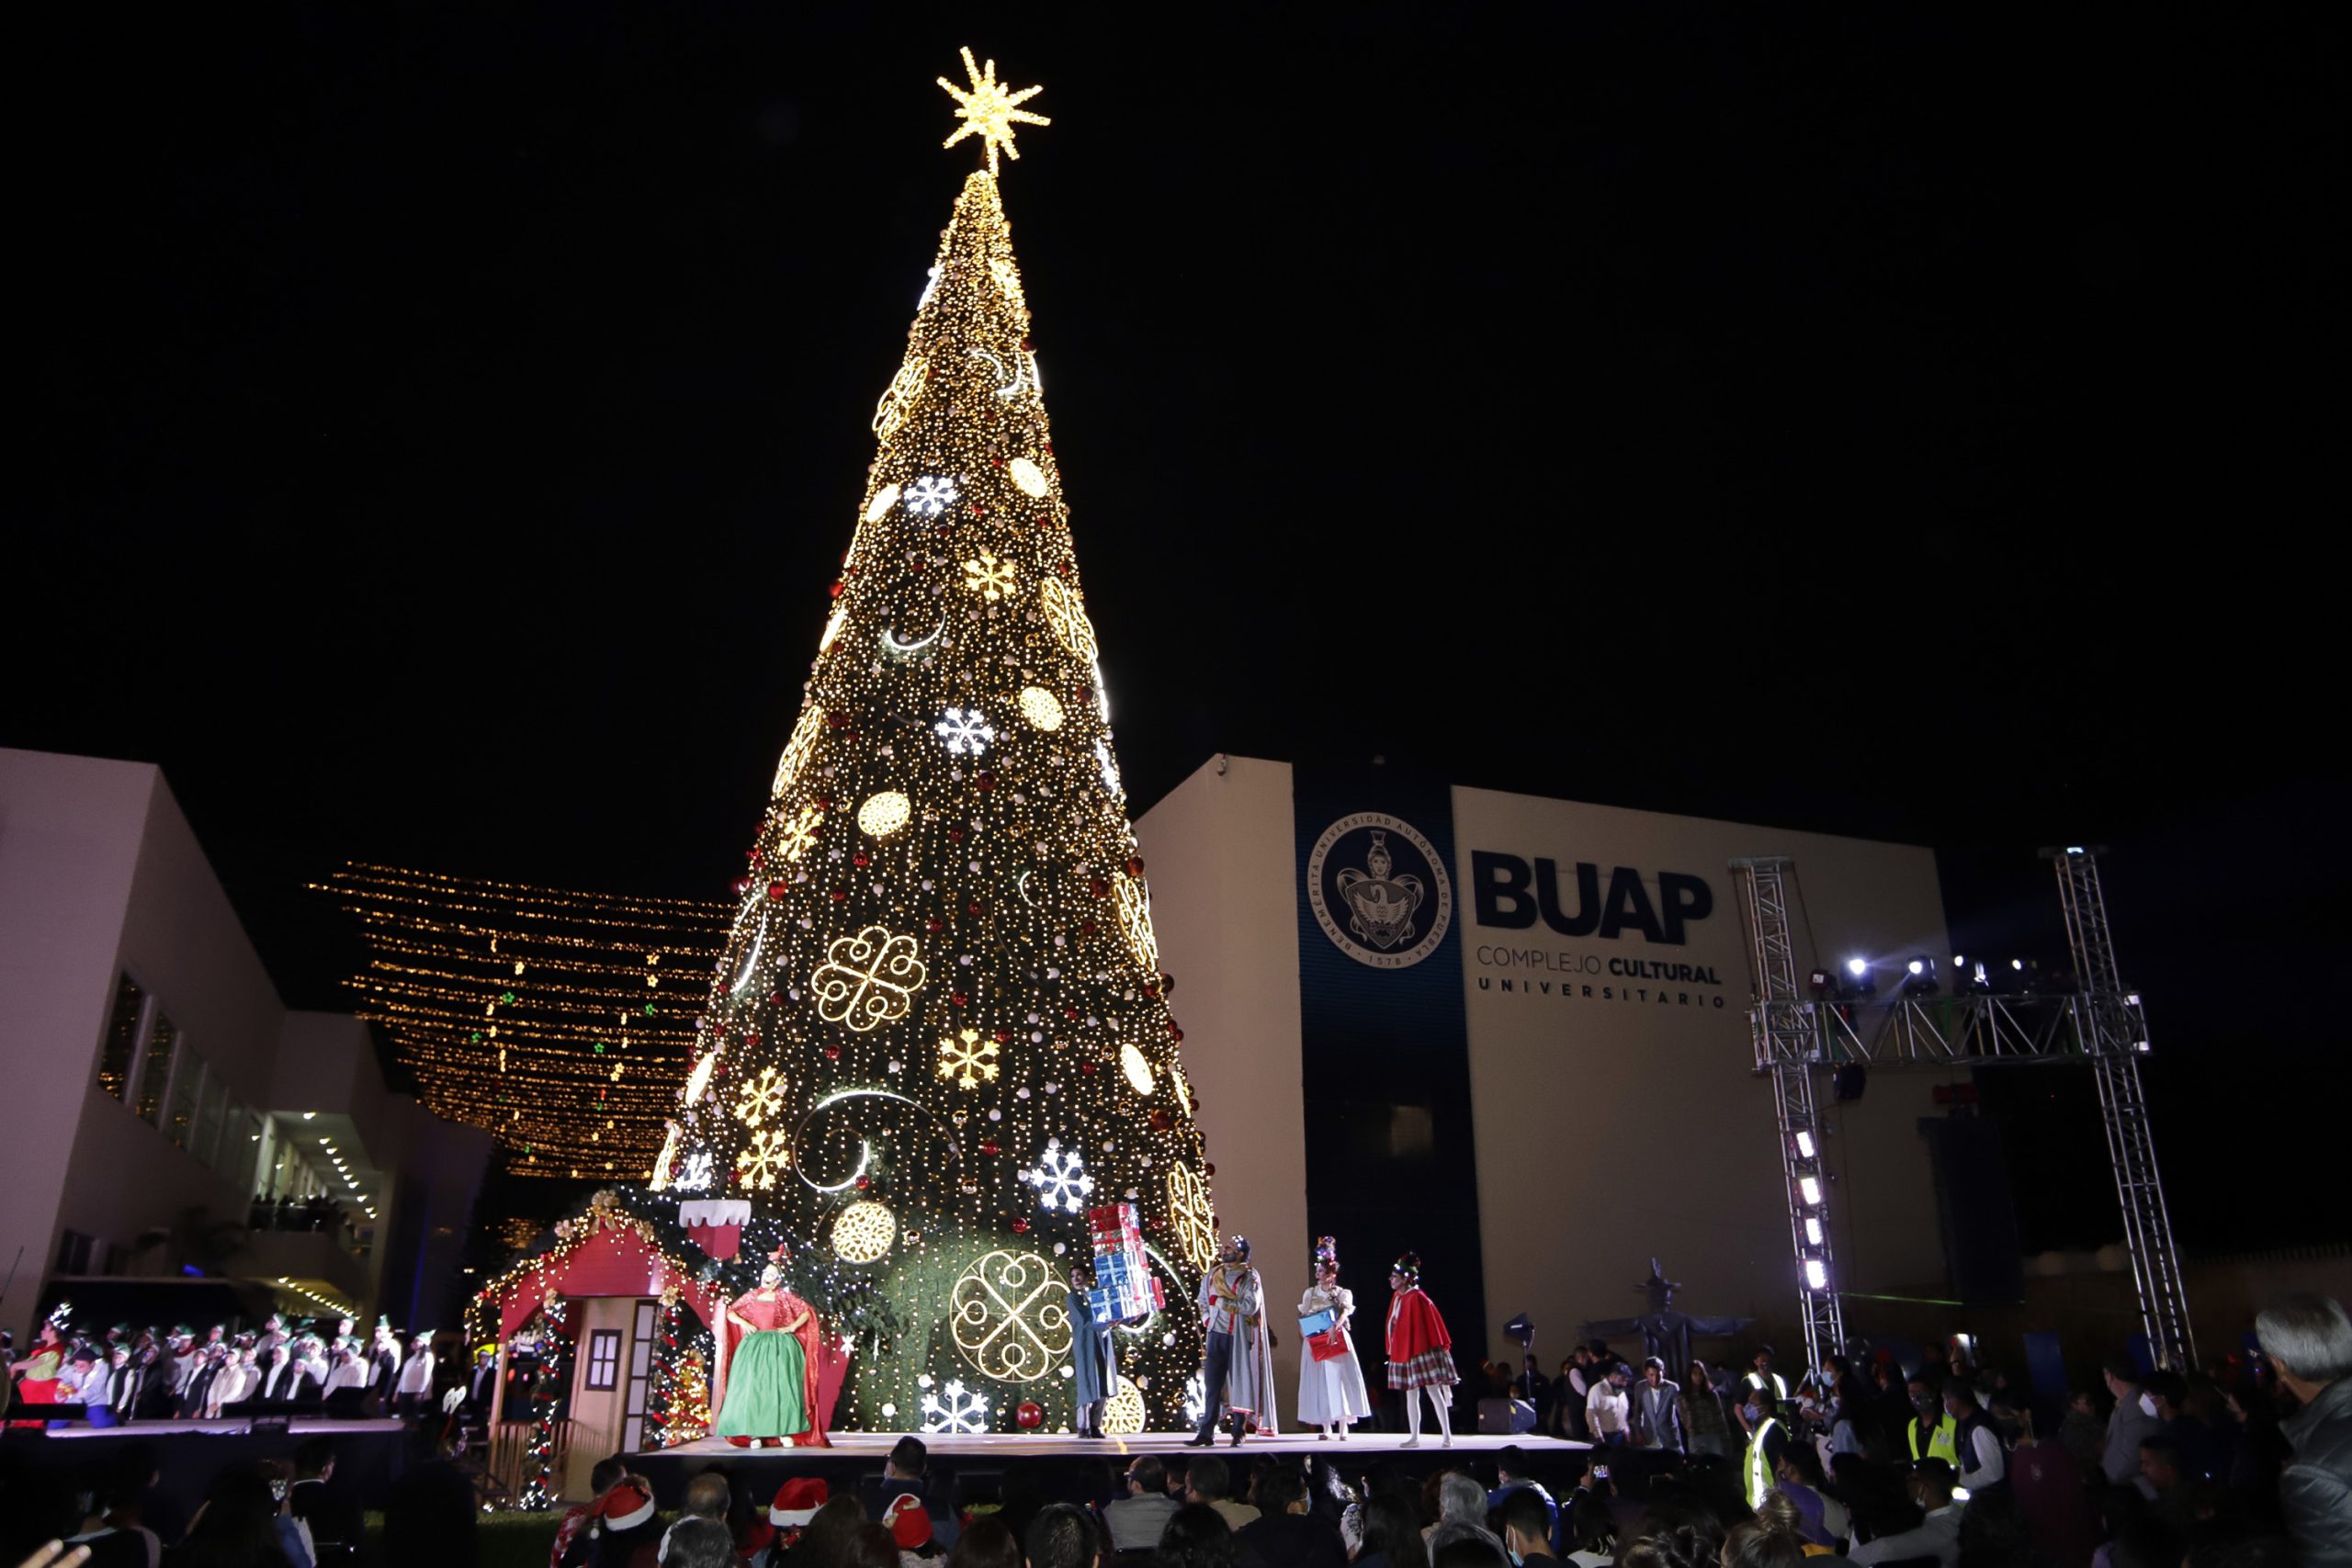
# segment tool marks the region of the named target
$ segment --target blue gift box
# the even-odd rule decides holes
[[[1299,1319],[1299,1326],[1302,1337],[1311,1336],[1329,1329],[1337,1321],[1335,1312],[1327,1308]]]

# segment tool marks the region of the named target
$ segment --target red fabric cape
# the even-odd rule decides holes
[[[796,1314],[806,1314],[802,1324],[793,1334],[804,1351],[804,1404],[810,1428],[789,1438],[793,1446],[830,1447],[824,1429],[825,1412],[820,1399],[820,1382],[822,1344],[816,1313],[804,1300],[787,1289],[779,1287],[774,1302],[762,1299],[755,1291],[719,1306],[716,1328],[722,1352],[711,1383],[710,1412],[714,1427],[724,1403],[727,1373],[731,1368],[744,1332],[729,1316],[736,1313],[764,1328],[779,1327]]]
[[[1386,1344],[1387,1360],[1401,1364],[1436,1348],[1451,1349],[1451,1337],[1432,1301],[1416,1285],[1400,1293],[1392,1304],[1392,1314],[1387,1326]]]

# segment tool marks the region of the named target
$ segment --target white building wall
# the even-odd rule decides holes
[[[1311,1242],[1307,1230],[1291,779],[1289,764],[1233,757],[1206,763],[1136,822],[1136,835],[1147,865],[1162,967],[1178,982],[1170,1007],[1185,1032],[1182,1059],[1196,1097],[1221,1229],[1248,1235],[1269,1293],[1270,1316],[1283,1347],[1277,1355],[1280,1417],[1287,1423],[1295,1403],[1297,1334],[1291,1310],[1305,1285]]]
[[[1652,1256],[1686,1287],[1678,1303],[1690,1312],[1792,1323],[1796,1295],[1769,1088],[1752,1073],[1745,936],[1727,863],[1736,855],[1793,855],[1811,931],[1826,960],[1950,953],[1933,854],[1927,849],[1460,788],[1453,791],[1454,919],[1460,920],[1487,1300],[1493,1324],[1453,1324],[1460,1359],[1507,1349],[1498,1325],[1515,1312],[1534,1316],[1546,1361],[1557,1357],[1584,1321],[1637,1314]],[[1164,964],[1180,981],[1171,1004],[1187,1034],[1183,1058],[1198,1095],[1223,1225],[1250,1235],[1281,1318],[1304,1278],[1308,1247],[1301,1088],[1298,881],[1290,765],[1230,757],[1205,764],[1138,820]],[[1821,1079],[1840,1282],[1851,1292],[1939,1295],[1944,1280],[1931,1168],[1917,1121],[1939,1114],[1933,1089],[1967,1075],[1916,1069],[1873,1076],[1862,1103],[1835,1108]],[[1564,940],[1544,930],[1482,930],[1469,881],[1474,850],[1628,866],[1704,875],[1714,907],[1680,949]],[[1724,1006],[1562,1001],[1480,987],[1476,948],[1500,939],[1514,946],[1612,950],[1710,966]],[[1384,1288],[1358,1267],[1354,1282],[1374,1310],[1358,1331],[1376,1345]],[[1290,1397],[1292,1333],[1283,1332],[1283,1382]]]

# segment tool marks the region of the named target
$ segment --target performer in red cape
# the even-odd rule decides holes
[[[1419,1446],[1420,1406],[1417,1393],[1425,1393],[1442,1437],[1442,1447],[1452,1446],[1448,1409],[1458,1377],[1451,1353],[1450,1335],[1433,1303],[1418,1284],[1421,1260],[1409,1251],[1397,1259],[1390,1272],[1392,1301],[1387,1321],[1387,1357],[1390,1386],[1404,1393],[1410,1434],[1403,1448]]]
[[[0,1376],[22,1374],[16,1386],[17,1403],[27,1404],[47,1404],[56,1403],[57,1383],[64,1369],[68,1348],[54,1323],[43,1322],[36,1342],[28,1355],[0,1371]],[[44,1422],[20,1420],[9,1424],[17,1428],[40,1429]]]
[[[821,1337],[813,1307],[782,1284],[784,1248],[778,1247],[774,1261],[763,1268],[760,1287],[725,1305],[717,1335],[718,1356],[711,1386],[712,1431],[736,1446],[776,1446],[779,1438],[790,1438],[794,1446],[827,1447],[819,1387]]]

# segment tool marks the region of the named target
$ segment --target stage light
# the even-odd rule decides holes
[[[1834,981],[1830,970],[1817,967],[1810,971],[1808,978],[1808,988],[1814,999],[1819,1001],[1826,999],[1833,988]]]
[[[1926,966],[1922,960],[1916,958],[1908,962],[1906,967],[1907,973],[1915,976],[1924,974]]]
[[[2010,961],[2012,970],[2021,972],[2025,967],[2023,959],[2014,958]]]
[[[1935,995],[1939,988],[1931,963],[1920,955],[1909,961],[1906,966],[1906,977],[1903,985],[1903,994],[1907,997],[1920,997]]]
[[[1804,1222],[1804,1229],[1808,1243],[1816,1247],[1821,1246],[1823,1239],[1823,1228],[1820,1221],[1817,1217],[1808,1216]]]
[[[1800,1156],[1809,1160],[1815,1157],[1815,1146],[1812,1134],[1807,1131],[1801,1130],[1795,1134],[1795,1143]]]
[[[1857,957],[1849,960],[1847,965],[1849,973],[1858,979],[1867,974],[1869,969],[1868,963],[1863,959]]]
[[[1804,1272],[1808,1289],[1817,1292],[1826,1291],[1828,1285],[1826,1264],[1818,1259],[1807,1259],[1804,1265]]]
[[[1952,962],[1955,971],[1963,970],[1967,963],[1963,954],[1954,953]]]
[[[301,1114],[301,1119],[307,1122],[315,1119],[316,1111],[306,1111]]]
[[[1807,1207],[1818,1207],[1822,1201],[1819,1182],[1815,1177],[1806,1176],[1799,1179],[1800,1195]]]
[[[2141,996],[2135,992],[2127,994],[2125,999],[2127,1006],[2137,1007],[2141,1005]]]

